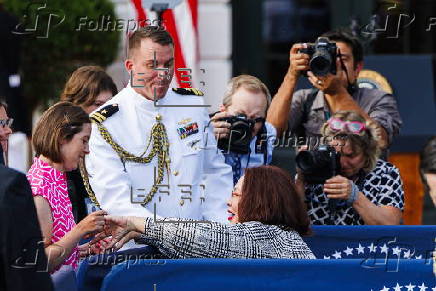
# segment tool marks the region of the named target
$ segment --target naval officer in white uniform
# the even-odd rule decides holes
[[[198,106],[204,104],[202,94],[197,90],[176,89],[168,90],[174,71],[174,45],[170,35],[163,29],[149,26],[134,32],[129,40],[129,51],[125,66],[131,75],[130,84],[108,102],[92,114],[93,126],[89,144],[90,153],[86,158],[86,167],[90,185],[101,208],[114,215],[150,217],[168,217],[189,218],[199,220],[226,221],[226,201],[232,192],[232,168],[225,164],[223,156],[217,149],[206,108]]]

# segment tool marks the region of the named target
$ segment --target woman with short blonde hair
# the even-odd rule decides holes
[[[377,127],[365,121],[363,117],[352,111],[338,111],[321,127],[321,133],[333,149],[326,148],[326,152],[335,150],[337,154],[331,154],[325,158],[331,160],[328,165],[336,164],[333,176],[318,178],[316,174],[325,173],[324,168],[317,171],[301,163],[296,183],[298,186],[300,195],[304,196],[306,201],[309,215],[313,224],[355,225],[360,224],[400,224],[404,205],[404,193],[401,179],[398,169],[393,165],[378,158],[380,153],[378,138]],[[316,162],[313,162],[313,168],[316,168]],[[310,159],[304,158],[310,163]]]

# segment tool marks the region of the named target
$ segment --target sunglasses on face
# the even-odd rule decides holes
[[[7,126],[10,127],[12,126],[13,120],[12,118],[7,118],[9,119],[0,119],[0,126],[4,128],[5,127]]]
[[[354,134],[360,134],[364,129],[365,131],[366,127],[364,123],[356,121],[344,121],[338,118],[332,118],[327,121],[330,128],[335,131],[343,131],[341,130],[346,129],[350,132]]]

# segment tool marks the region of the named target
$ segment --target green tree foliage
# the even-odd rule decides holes
[[[5,9],[20,19],[20,23],[15,32],[20,34],[22,41],[22,52],[21,69],[23,92],[32,105],[42,104],[46,105],[58,99],[66,80],[73,70],[80,66],[93,64],[100,65],[104,67],[108,65],[115,59],[118,48],[120,33],[113,24],[116,19],[113,3],[109,0],[75,0],[71,1],[53,0],[34,1],[12,0],[4,0]]]

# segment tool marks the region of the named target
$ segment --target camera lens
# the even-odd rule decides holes
[[[225,139],[218,139],[218,147],[222,150],[226,152],[232,152],[236,153],[245,154],[249,153],[250,149],[250,142],[252,138],[252,130],[254,123],[247,119],[247,117],[243,114],[241,114],[236,116],[222,119],[225,120],[231,124],[229,137]]]
[[[297,166],[301,169],[303,173],[312,172],[314,168],[314,161],[312,152],[308,151],[300,151],[296,157],[296,162]]]
[[[315,53],[310,61],[310,68],[313,73],[318,76],[324,76],[328,74],[329,73],[332,61],[330,54],[326,50],[322,49],[318,49]]]
[[[231,137],[232,143],[241,144],[245,144],[248,142],[247,141],[251,140],[251,125],[244,120],[240,120],[242,121],[237,121],[231,125]]]
[[[301,151],[297,154],[296,159],[296,164],[301,170],[304,175],[305,182],[311,184],[320,184],[325,182],[329,178],[333,177],[336,173],[340,171],[340,165],[339,156],[333,148],[329,146],[320,146],[317,150],[309,151]]]

